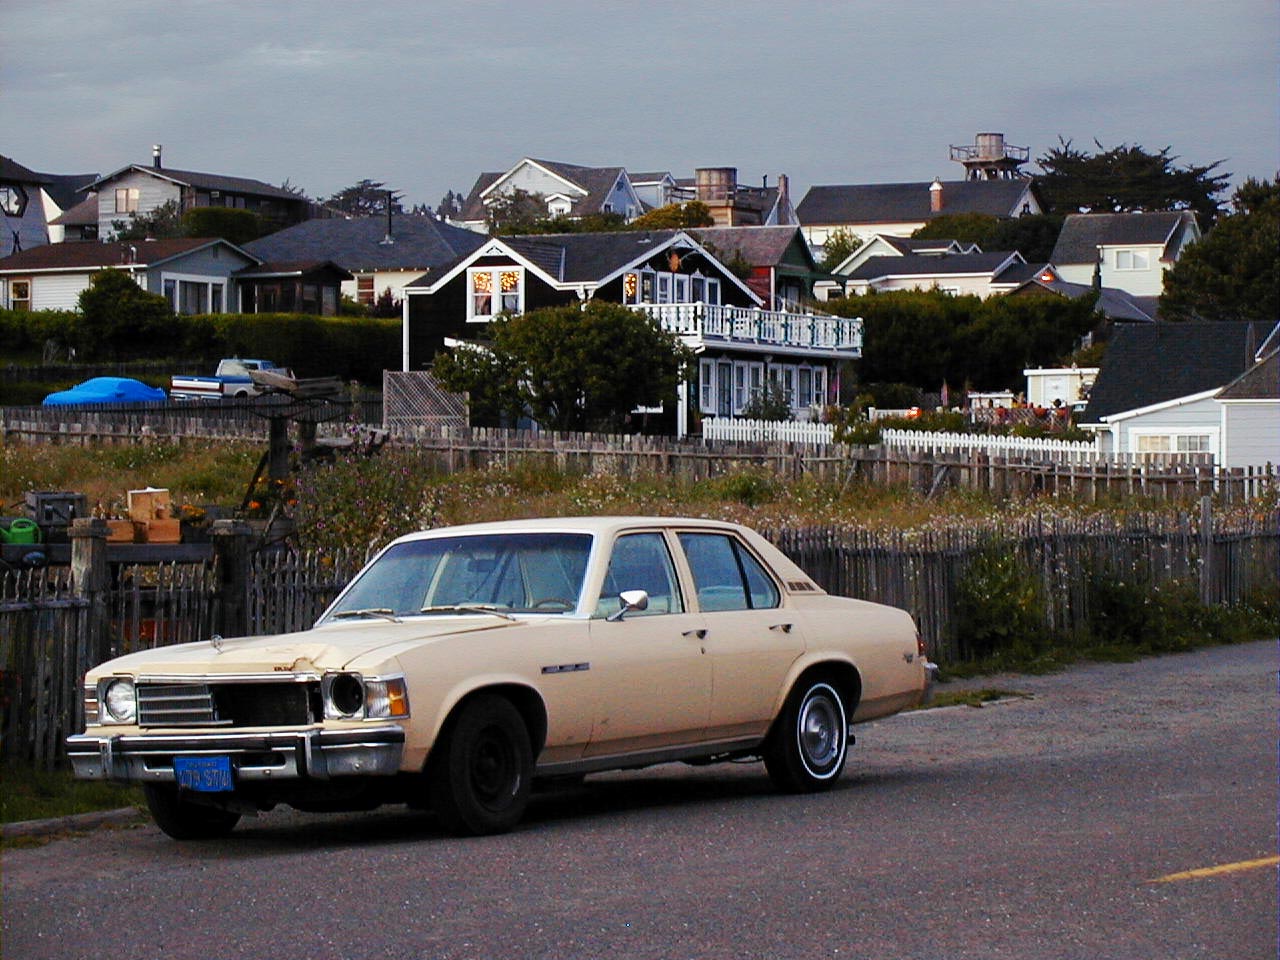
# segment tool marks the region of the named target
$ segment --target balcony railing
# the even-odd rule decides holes
[[[639,304],[632,307],[657,319],[664,329],[698,345],[749,346],[812,351],[848,358],[861,357],[863,326],[861,318],[843,318],[817,314],[699,303]]]

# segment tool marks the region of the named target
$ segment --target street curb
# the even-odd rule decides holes
[[[47,819],[16,822],[0,825],[0,839],[46,836],[67,832],[87,830],[106,825],[123,824],[140,819],[141,814],[137,807],[128,807],[111,810],[97,811]]]

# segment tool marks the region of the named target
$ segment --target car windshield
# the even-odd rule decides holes
[[[325,618],[398,617],[423,613],[470,613],[490,610],[500,613],[567,613],[577,608],[592,540],[589,534],[553,533],[513,533],[429,538],[404,542],[389,548],[360,575]]]

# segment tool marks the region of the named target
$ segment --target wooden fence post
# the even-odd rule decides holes
[[[229,519],[214,521],[211,527],[211,536],[218,567],[220,610],[217,618],[218,632],[225,636],[242,636],[248,633],[248,584],[250,569],[249,549],[252,529],[246,521]]]
[[[1201,499],[1200,534],[1200,597],[1202,605],[1209,606],[1216,602],[1214,559],[1213,526],[1212,497],[1204,495]]]
[[[107,592],[110,587],[106,554],[109,526],[105,520],[93,518],[74,518],[68,533],[71,544],[71,566],[72,586],[75,596],[84,602],[84,611],[78,633],[76,654],[77,672],[81,674],[91,666],[100,663],[114,655],[110,632]]]

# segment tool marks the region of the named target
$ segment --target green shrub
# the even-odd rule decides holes
[[[1012,545],[992,542],[984,545],[974,552],[957,582],[954,630],[962,660],[974,660],[1003,657],[1018,660],[1030,659],[1047,649],[1051,640],[1047,626],[1047,612],[1040,579],[1023,562]]]

